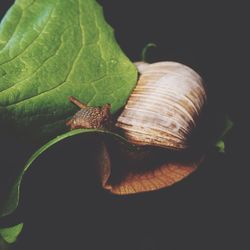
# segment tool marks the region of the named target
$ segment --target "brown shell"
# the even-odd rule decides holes
[[[140,145],[153,145],[166,148],[175,149],[183,149],[188,146],[187,141],[189,136],[197,124],[197,120],[206,101],[206,93],[202,79],[196,72],[187,66],[176,62],[160,62],[151,64],[139,63],[136,64],[141,75],[137,84],[126,105],[124,110],[117,120],[116,126],[123,129],[126,137],[132,143]]]

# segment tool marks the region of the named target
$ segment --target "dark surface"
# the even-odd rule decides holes
[[[203,1],[198,4],[185,3],[177,1],[116,1],[104,0],[99,2],[103,5],[107,20],[115,29],[118,42],[132,61],[140,59],[141,49],[149,42],[154,42],[159,46],[147,52],[149,61],[172,60],[187,64],[199,72],[207,84],[209,92],[210,108],[216,112],[220,110],[228,114],[235,121],[235,127],[227,140],[227,155],[210,157],[206,164],[188,179],[168,189],[134,196],[120,197],[110,195],[98,187],[91,168],[84,168],[82,161],[89,162],[85,165],[93,165],[91,155],[93,145],[83,146],[80,138],[76,138],[64,144],[59,145],[38,160],[25,178],[22,201],[20,207],[16,213],[0,223],[7,225],[21,220],[25,222],[25,228],[16,247],[17,250],[54,249],[127,249],[131,250],[228,249],[250,249],[246,239],[247,233],[245,227],[249,218],[246,201],[249,196],[247,186],[249,180],[246,171],[249,164],[241,162],[248,129],[243,127],[243,118],[247,116],[247,107],[248,99],[244,89],[249,79],[248,75],[249,41],[246,36],[248,19],[246,6],[239,4],[213,4]],[[32,150],[29,146],[5,137],[0,144],[2,154],[1,161],[4,169],[11,172],[14,166],[21,166]],[[3,15],[10,1],[0,0],[0,14]]]

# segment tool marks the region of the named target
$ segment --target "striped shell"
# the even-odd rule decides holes
[[[193,130],[196,126],[197,120],[206,101],[206,92],[201,77],[192,69],[182,64],[175,62],[159,62],[154,64],[138,63],[136,65],[141,75],[136,86],[129,99],[122,114],[118,118],[116,126],[123,129],[126,137],[131,142],[138,145],[150,145],[173,149],[184,149],[188,147],[188,139]]]

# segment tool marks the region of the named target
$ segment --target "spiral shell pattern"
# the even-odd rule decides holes
[[[123,129],[126,137],[130,142],[139,145],[148,145],[180,150],[188,147],[188,139],[196,125],[207,98],[206,91],[202,79],[199,74],[187,66],[176,62],[160,62],[152,64],[138,63],[136,65],[141,74],[137,84],[130,97],[122,113],[118,118],[116,126]]]

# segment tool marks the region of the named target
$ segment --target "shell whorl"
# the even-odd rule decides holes
[[[150,145],[173,149],[183,149],[188,147],[187,139],[195,127],[203,106],[206,101],[206,93],[202,79],[194,70],[182,64],[175,62],[159,62],[151,64],[136,64],[141,75],[135,88],[130,96],[128,101],[122,113],[118,118],[116,126],[123,129],[126,137],[131,142],[138,145]]]

